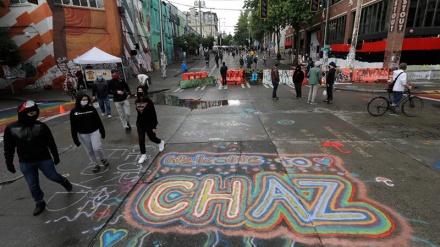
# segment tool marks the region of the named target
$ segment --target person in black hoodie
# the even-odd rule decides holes
[[[71,132],[74,143],[79,147],[81,143],[78,138],[78,135],[84,145],[90,160],[94,166],[92,171],[95,173],[99,172],[100,168],[96,159],[97,155],[105,167],[109,166],[108,160],[104,158],[101,143],[101,138],[105,140],[105,130],[97,111],[91,104],[91,98],[86,94],[83,93],[78,95],[76,101],[75,108],[71,110],[70,114]]]
[[[56,171],[55,167],[60,161],[58,150],[52,134],[48,126],[44,123],[37,121],[39,114],[39,110],[36,103],[29,100],[18,107],[18,121],[12,123],[7,126],[4,133],[4,152],[7,169],[12,173],[16,172],[13,162],[16,148],[19,159],[20,170],[23,174],[27,183],[32,196],[36,204],[33,214],[34,216],[40,214],[45,210],[46,204],[44,200],[44,194],[40,187],[38,170],[41,170],[46,177],[50,180],[59,183],[68,191],[72,191],[72,185],[69,180],[61,175]]]
[[[304,74],[302,70],[300,65],[297,65],[294,71],[293,76],[293,82],[295,87],[296,95],[296,99],[298,99],[302,98],[302,83],[304,79]]]
[[[162,152],[164,149],[165,142],[162,140],[156,137],[156,127],[158,123],[155,109],[154,104],[151,99],[147,95],[147,89],[143,86],[138,86],[136,90],[137,98],[135,102],[136,110],[138,114],[136,124],[138,134],[140,151],[141,151],[141,156],[138,163],[143,163],[146,159],[145,132],[150,140],[158,145],[159,152]]]
[[[326,85],[327,99],[323,101],[326,102],[331,105],[333,102],[333,90],[336,72],[336,65],[334,62],[330,62],[328,66],[329,66],[329,69],[327,73],[326,80]]]
[[[109,83],[110,94],[113,94],[113,98],[115,105],[127,134],[131,132],[130,119],[130,107],[128,99],[132,96],[128,85],[125,80],[122,80],[119,75],[117,71],[112,74],[112,79]]]

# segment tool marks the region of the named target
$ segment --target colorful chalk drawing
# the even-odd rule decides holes
[[[345,169],[340,158],[328,155],[282,155],[254,153],[220,153],[199,152],[195,153],[167,153],[158,158],[156,166],[147,179],[150,183],[137,187],[129,197],[123,213],[125,221],[135,229],[129,230],[135,232],[143,231],[155,234],[155,241],[165,241],[167,234],[182,235],[206,234],[205,246],[213,246],[220,241],[224,243],[230,243],[233,237],[241,236],[244,242],[253,245],[267,241],[273,241],[285,244],[298,242],[308,245],[367,246],[410,246],[412,230],[406,220],[388,206],[368,198],[365,184]]]

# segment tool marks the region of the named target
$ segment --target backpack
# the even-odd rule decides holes
[[[392,93],[393,88],[395,84],[395,83],[399,77],[403,72],[402,72],[394,79],[396,80],[394,80],[389,84],[388,85],[387,91],[388,93]]]

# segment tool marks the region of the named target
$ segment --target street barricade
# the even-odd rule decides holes
[[[243,70],[228,70],[227,73],[226,78],[227,84],[242,84],[244,80],[244,74]]]
[[[182,76],[184,81],[189,80],[205,78],[209,77],[208,76],[206,71],[202,71],[198,72],[191,72],[183,73]]]

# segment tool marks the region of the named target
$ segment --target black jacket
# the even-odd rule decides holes
[[[335,68],[331,68],[327,73],[326,82],[326,84],[333,85],[335,80],[335,76],[336,70]]]
[[[48,126],[44,123],[37,121],[32,125],[28,125],[18,121],[7,125],[4,134],[4,153],[7,166],[12,166],[15,152],[15,148],[17,148],[17,152],[20,162],[37,162],[45,160],[52,159],[51,153],[54,159],[59,159],[57,147],[52,134]]]
[[[296,83],[302,83],[304,79],[304,74],[302,70],[295,70],[293,76],[293,82]]]
[[[135,103],[137,114],[138,112],[136,123],[150,127],[152,129],[156,129],[157,123],[158,125],[157,117],[155,109],[154,104],[151,99],[147,97],[143,97],[142,99],[136,99]]]
[[[103,99],[101,98],[106,98],[107,95],[109,90],[107,81],[99,81],[97,79],[93,85],[92,90],[92,96],[97,96],[97,98]]]
[[[124,80],[120,81],[117,79],[113,79],[109,81],[109,93],[113,95],[113,98],[114,102],[120,102],[125,100],[126,98],[127,100],[127,95],[128,95],[132,96],[128,85]],[[124,92],[124,94],[120,95],[116,92],[119,90]]]
[[[226,65],[223,65],[220,69],[220,74],[224,76],[226,76],[228,68]]]
[[[78,137],[78,133],[83,134],[93,133],[94,131],[99,130],[100,134],[101,134],[102,138],[105,138],[105,130],[100,117],[98,113],[94,107],[90,105],[91,101],[89,96],[85,94],[78,94],[76,101],[75,108],[71,110],[70,114],[71,132],[74,143],[75,143],[78,147],[80,143]],[[89,105],[82,107],[80,103],[83,96],[87,96],[89,100]]]

